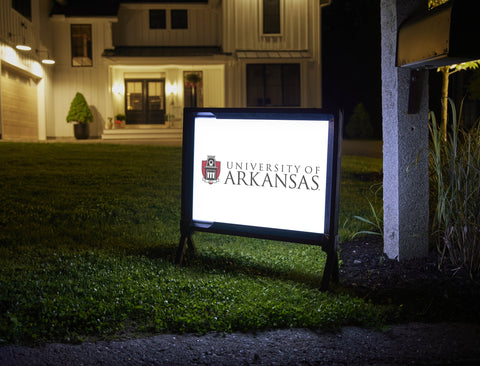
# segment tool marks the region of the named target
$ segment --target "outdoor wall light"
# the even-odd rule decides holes
[[[170,96],[171,101],[171,105],[174,106],[176,103],[176,97],[178,90],[177,84],[175,83],[170,83],[166,85],[166,88],[167,96]]]
[[[30,51],[31,49],[30,45],[29,47],[25,42],[21,43],[20,43],[15,46],[16,48],[16,49],[24,51]]]
[[[36,50],[36,52],[39,56],[41,58],[41,62],[44,64],[51,65],[55,64],[55,60],[54,59],[50,57],[49,52],[46,50]],[[44,57],[43,58],[41,54],[45,54],[46,56]]]
[[[9,38],[12,40],[15,45],[15,48],[22,51],[30,51],[32,48],[28,45],[26,41],[25,36],[21,36],[12,34],[13,33],[8,33]]]
[[[26,39],[24,34],[22,35],[15,35],[9,32],[8,34],[9,38],[13,39],[14,40],[16,49],[23,51],[31,51],[31,46],[27,44]],[[21,26],[21,27],[26,30],[27,30],[27,26],[22,21]]]
[[[112,92],[120,96],[125,94],[125,88],[124,84],[120,83],[114,83],[112,87]]]
[[[177,84],[175,83],[171,83],[173,84],[168,84],[166,87],[167,94],[170,95],[176,95],[178,90]]]

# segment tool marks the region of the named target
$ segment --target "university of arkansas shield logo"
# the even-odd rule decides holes
[[[220,167],[221,165],[219,161],[216,161],[215,156],[207,156],[207,160],[203,160],[202,163],[202,169],[203,181],[208,182],[206,183],[212,184],[218,182],[220,174]]]

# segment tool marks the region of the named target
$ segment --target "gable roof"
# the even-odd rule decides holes
[[[102,56],[105,57],[201,57],[219,55],[224,55],[221,47],[211,46],[118,46],[111,50],[105,50]]]

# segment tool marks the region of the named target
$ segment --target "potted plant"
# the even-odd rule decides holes
[[[67,122],[74,122],[74,132],[75,138],[80,139],[88,139],[89,135],[89,125],[93,120],[93,116],[89,107],[84,97],[81,93],[77,92],[74,98],[71,103],[70,107],[69,112],[66,119]]]
[[[115,118],[116,118],[115,123],[115,127],[118,128],[123,128],[125,124],[126,118],[127,117],[123,114],[117,114]]]

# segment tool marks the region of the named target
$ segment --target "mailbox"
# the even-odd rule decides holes
[[[400,27],[398,32],[397,53],[397,66],[413,68],[435,68],[480,59],[480,28],[478,24],[478,13],[475,8],[479,0],[453,0],[448,3],[438,7],[420,16],[415,16],[406,20]]]

